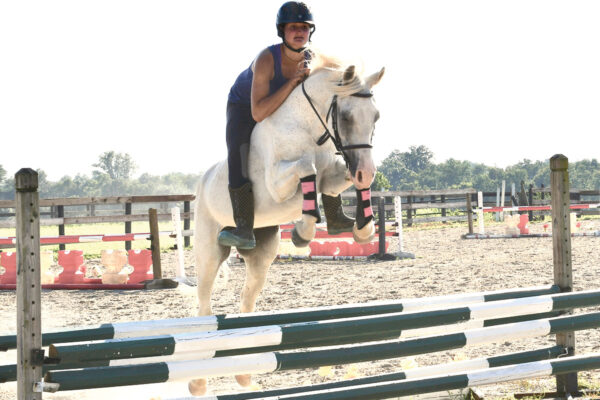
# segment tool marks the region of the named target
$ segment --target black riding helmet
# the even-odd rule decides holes
[[[285,24],[298,22],[303,23],[307,23],[310,27],[309,42],[311,39],[312,35],[316,29],[313,16],[308,6],[304,2],[290,1],[283,4],[278,11],[276,22],[277,32],[278,36],[284,39],[284,33],[283,29]],[[297,52],[303,51],[304,49],[296,50],[292,48],[283,40],[285,45],[290,49]]]

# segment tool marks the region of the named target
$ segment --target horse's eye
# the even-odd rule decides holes
[[[346,122],[350,122],[352,121],[352,117],[350,113],[346,112],[342,112],[341,115],[341,117],[342,121]]]

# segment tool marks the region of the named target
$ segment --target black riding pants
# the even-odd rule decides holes
[[[242,104],[227,102],[227,109],[226,138],[227,143],[228,153],[229,186],[232,188],[238,188],[249,182],[248,167],[248,160],[250,137],[256,123],[253,119],[251,113],[251,106],[248,104]]]

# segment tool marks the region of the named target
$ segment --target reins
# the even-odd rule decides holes
[[[350,150],[364,148],[372,148],[372,144],[361,144],[343,145],[339,134],[338,123],[338,107],[337,100],[338,96],[334,95],[327,113],[325,123],[322,119],[319,113],[316,109],[310,97],[306,91],[304,81],[301,83],[303,93],[314,112],[323,126],[325,131],[316,142],[320,146],[327,142],[327,140],[331,139],[337,151],[336,154],[341,154],[347,166],[349,166],[349,157],[345,151],[346,150]],[[372,92],[364,93],[359,92],[350,95],[354,97],[369,98],[373,96]],[[330,114],[332,119],[332,127],[334,134],[332,135],[326,124],[329,120]]]

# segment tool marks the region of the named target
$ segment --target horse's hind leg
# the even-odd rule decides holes
[[[246,266],[246,278],[243,290],[241,296],[241,304],[240,309],[242,313],[254,311],[257,299],[265,283],[268,270],[277,254],[280,237],[278,226],[262,228],[254,230],[257,246],[251,250],[240,250],[240,253],[244,259]],[[251,376],[247,374],[245,375],[236,375],[237,382],[242,386],[249,386],[251,382]]]
[[[269,268],[276,256],[279,244],[280,235],[278,226],[259,228],[254,230],[257,242],[256,248],[249,250],[241,250],[239,251],[245,262],[246,266],[246,278],[243,290],[241,296],[241,302],[240,311],[243,313],[254,311],[257,298],[261,291],[266,280],[266,275]]]

